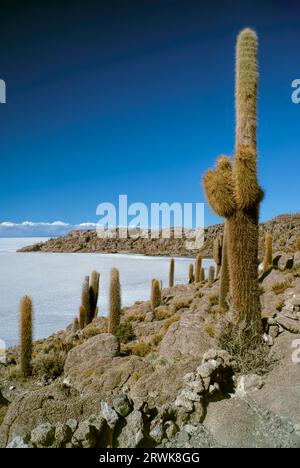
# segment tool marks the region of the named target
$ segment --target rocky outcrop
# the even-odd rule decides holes
[[[138,239],[132,237],[120,238],[98,237],[96,231],[73,231],[64,237],[51,239],[45,243],[41,243],[21,249],[21,252],[92,252],[119,253],[136,253],[154,256],[160,255],[175,256],[191,256],[198,252],[198,249],[194,250],[187,248],[187,237],[179,238],[174,238],[174,233],[171,229],[171,238],[162,238],[161,232],[159,239],[150,239],[150,230],[147,233],[148,238],[139,237]],[[295,243],[296,239],[300,234],[300,214],[292,215],[281,215],[268,222],[261,224],[260,229],[259,251],[261,257],[264,250],[264,240],[265,232],[271,232],[273,236],[273,250],[292,254],[295,250]],[[223,225],[219,224],[205,228],[205,239],[203,247],[200,251],[203,256],[207,258],[212,257],[213,247],[213,241],[223,229]],[[145,237],[145,230],[142,235]]]

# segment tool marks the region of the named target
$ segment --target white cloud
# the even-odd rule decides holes
[[[88,222],[73,225],[62,221],[46,222],[38,222],[26,221],[19,223],[15,223],[8,221],[0,222],[0,237],[52,237],[61,236],[65,235],[72,230],[87,229],[96,229],[96,223]]]

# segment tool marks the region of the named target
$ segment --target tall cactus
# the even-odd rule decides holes
[[[97,310],[98,299],[99,293],[99,285],[100,275],[97,271],[93,271],[91,275],[90,282],[89,292],[90,294],[90,303],[91,321],[95,318],[98,313]]]
[[[223,235],[219,235],[214,239],[213,246],[213,257],[217,266],[216,276],[218,277],[221,269],[222,261],[223,240]]]
[[[111,270],[110,281],[110,290],[109,297],[110,301],[109,308],[109,321],[108,332],[114,335],[116,335],[120,323],[121,307],[121,289],[120,284],[119,273],[118,269],[114,268]]]
[[[227,230],[228,221],[225,219],[224,230],[222,249],[222,262],[220,276],[220,283],[219,302],[219,307],[226,310],[228,307],[227,301],[227,297],[229,292],[229,278],[228,255],[227,243],[228,233],[228,228]]]
[[[169,286],[171,289],[174,285],[174,276],[175,262],[174,258],[171,258],[170,261],[169,278]]]
[[[195,265],[191,264],[189,266],[189,284],[192,284],[194,281],[194,266]]]
[[[195,283],[199,283],[201,280],[201,273],[202,261],[202,257],[199,253],[196,257],[195,264]]]
[[[250,324],[252,329],[261,332],[261,312],[257,268],[258,246],[258,228],[259,206],[263,196],[263,192],[259,185],[257,178],[257,144],[256,140],[257,126],[257,99],[258,77],[257,54],[257,37],[255,32],[247,28],[240,33],[237,40],[236,57],[236,137],[235,154],[233,162],[223,155],[217,162],[215,170],[209,170],[204,177],[204,187],[209,204],[217,214],[227,219],[228,227],[228,246],[230,281],[230,290],[233,309],[233,318],[236,323],[247,329]]]
[[[31,367],[32,345],[32,332],[33,316],[33,312],[32,301],[30,297],[24,296],[21,301],[20,306],[20,372],[23,377],[28,377],[31,373]]]
[[[79,311],[79,320],[80,328],[83,329],[85,328],[86,324],[86,310],[84,306],[82,305],[81,304]]]
[[[200,273],[200,280],[201,284],[203,282],[205,282],[205,269],[202,267],[201,266]]]
[[[215,278],[215,270],[214,266],[210,266],[209,270],[208,279],[208,286],[211,288],[213,285]]]
[[[266,233],[265,238],[265,254],[263,264],[263,270],[266,271],[272,266],[273,260],[273,252],[272,248],[273,242],[273,237],[271,233]]]
[[[83,282],[82,288],[81,301],[81,305],[84,307],[85,311],[85,326],[89,324],[91,322],[90,318],[91,318],[90,296],[89,276],[86,276]]]

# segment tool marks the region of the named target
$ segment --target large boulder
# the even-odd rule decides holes
[[[202,316],[197,313],[188,312],[182,315],[181,319],[170,326],[161,343],[159,352],[161,356],[168,360],[187,358],[197,358],[201,360],[204,353],[209,349],[214,347],[215,343],[213,339],[203,330],[204,321]]]

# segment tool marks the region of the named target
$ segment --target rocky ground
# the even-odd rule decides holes
[[[186,246],[186,238],[174,238],[171,233],[171,239],[162,238],[161,233],[159,239],[147,239],[140,237],[136,239],[127,237],[114,239],[110,238],[98,238],[96,231],[72,231],[67,236],[59,238],[54,238],[44,243],[23,248],[20,252],[80,252],[84,253],[89,252],[98,252],[115,253],[119,252],[128,253],[135,253],[153,256],[159,255],[174,256],[191,256],[199,252],[198,248],[191,250]],[[295,240],[300,234],[300,214],[293,215],[281,215],[268,222],[261,224],[260,229],[260,243],[259,248],[260,254],[263,252],[265,231],[273,233],[273,250],[288,253],[294,252]],[[205,231],[205,240],[204,245],[200,252],[204,257],[208,258],[212,256],[213,242],[215,238],[223,229],[223,225],[219,224],[208,227]],[[147,234],[150,238],[148,231]]]
[[[68,448],[117,447],[300,447],[300,363],[293,362],[292,356],[299,358],[300,341],[300,253],[294,255],[276,254],[274,267],[261,277],[261,299],[265,332],[263,338],[264,344],[249,357],[233,351],[232,342],[219,341],[228,314],[218,308],[218,280],[210,289],[206,283],[182,285],[163,290],[161,305],[153,311],[149,302],[140,302],[122,311],[121,349],[115,336],[106,333],[106,318],[97,318],[83,330],[76,331],[71,324],[67,329],[34,344],[33,376],[25,381],[18,376],[17,365],[18,358],[16,349],[9,350],[7,363],[0,366],[0,447],[64,447]]]

